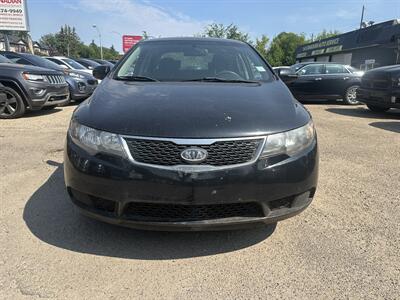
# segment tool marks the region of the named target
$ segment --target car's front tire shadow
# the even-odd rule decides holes
[[[113,257],[154,260],[161,259],[173,259],[203,256],[233,251],[253,245],[265,240],[274,232],[277,224],[250,230],[211,232],[162,232],[142,231],[110,225],[89,219],[79,214],[70,201],[64,185],[63,168],[61,164],[50,177],[28,200],[24,209],[23,218],[30,231],[39,239],[49,244],[73,251]]]

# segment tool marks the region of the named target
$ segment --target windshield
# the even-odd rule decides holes
[[[84,70],[87,68],[85,67],[79,63],[71,59],[66,58],[62,58],[64,59],[60,59],[69,65],[74,69],[80,70]]]
[[[34,63],[37,66],[50,69],[57,70],[63,70],[59,65],[41,57],[40,57],[33,55],[27,54],[23,54],[29,57],[27,58]]]
[[[1,55],[0,56],[0,63],[12,63],[12,61],[5,57]]]
[[[236,81],[244,80],[261,81],[267,81],[272,80],[273,76],[269,68],[256,52],[248,45],[239,43],[216,41],[178,41],[158,41],[146,42],[139,44],[119,68],[116,75],[117,79],[129,77],[140,76],[160,81],[183,81],[215,78]]]

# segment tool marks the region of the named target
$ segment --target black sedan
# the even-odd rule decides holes
[[[291,66],[290,70],[281,68],[276,71],[286,83],[293,94],[299,101],[312,100],[331,100],[342,99],[345,104],[352,105],[358,104],[356,92],[360,85],[363,72],[350,66],[336,63],[325,63],[315,62],[313,63],[302,63]]]
[[[106,66],[97,67],[93,74],[103,81],[90,100],[83,103],[74,111],[67,136],[64,161],[65,183],[72,200],[86,215],[107,222],[144,229],[197,230],[234,228],[271,223],[296,215],[310,204],[316,191],[318,172],[318,151],[316,134],[310,114],[293,96],[260,55],[248,44],[231,40],[193,38],[153,39],[137,43],[113,70]]]

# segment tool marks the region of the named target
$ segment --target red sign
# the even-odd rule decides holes
[[[123,52],[125,53],[130,50],[131,46],[132,47],[139,42],[142,38],[142,36],[122,35],[123,45]]]

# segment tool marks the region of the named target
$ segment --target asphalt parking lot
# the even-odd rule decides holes
[[[298,216],[265,229],[226,232],[176,233],[138,231],[104,224],[80,216],[69,201],[63,183],[63,145],[69,119],[74,106],[32,113],[21,119],[0,121],[0,132],[0,299],[36,298],[85,299],[103,298],[108,299],[139,298],[264,298],[372,298],[399,299],[400,288],[400,110],[385,114],[372,113],[362,106],[351,107],[324,103],[306,105],[314,117],[320,143],[320,173],[319,186],[313,203],[307,210]]]

